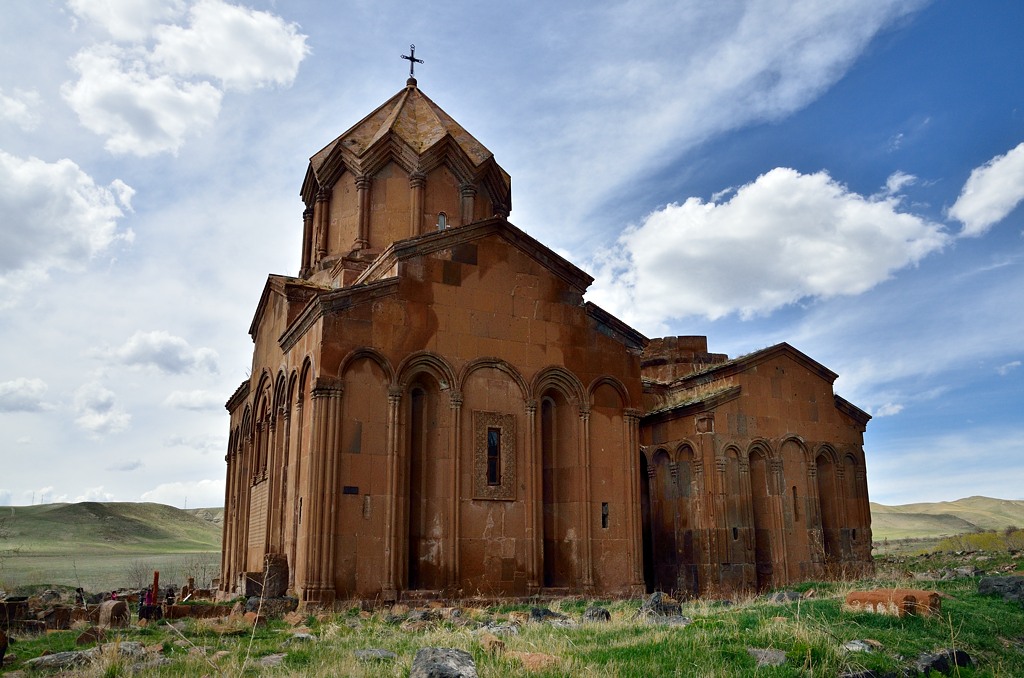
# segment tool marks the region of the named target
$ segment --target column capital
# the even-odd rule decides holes
[[[526,399],[524,405],[526,414],[531,416],[535,414],[537,409],[538,403],[536,399],[530,398],[531,399]]]
[[[372,182],[372,177],[369,175],[361,175],[356,177],[355,181],[355,185],[357,190],[365,190],[369,189]]]
[[[473,197],[477,194],[477,190],[474,184],[465,183],[460,185],[460,195],[463,197]]]
[[[313,385],[312,392],[312,398],[314,399],[330,397],[339,398],[343,396],[344,392],[344,382],[337,377],[317,377]]]
[[[427,178],[425,174],[421,172],[417,171],[409,175],[410,188],[421,188],[425,186]]]
[[[449,392],[449,405],[452,410],[460,409],[463,403],[463,395],[461,392],[451,389]]]

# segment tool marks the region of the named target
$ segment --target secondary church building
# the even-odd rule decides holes
[[[593,278],[508,221],[512,182],[490,152],[420,90],[411,76],[405,88],[312,157],[300,193],[305,203],[299,276],[269,275],[249,330],[255,346],[251,373],[226,403],[230,418],[221,589],[240,593],[269,560],[287,563],[287,588],[308,605],[329,605],[338,598],[394,600],[410,595],[523,596],[541,593],[625,596],[660,590],[684,596],[769,588],[795,581],[870,570],[871,535],[862,437],[869,415],[832,392],[836,374],[786,343],[736,358],[709,352],[705,336],[648,338],[583,297]]]

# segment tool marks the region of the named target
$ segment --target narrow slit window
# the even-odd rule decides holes
[[[501,429],[497,428],[487,428],[487,484],[490,486],[501,486]]]
[[[733,526],[732,531],[733,541],[738,540],[739,533],[738,532],[738,528]]]
[[[794,517],[797,521],[801,518],[800,505],[798,490],[796,486],[792,486],[792,493],[793,509]]]
[[[447,229],[447,215],[443,212],[439,212],[437,220],[437,230],[441,231]]]
[[[606,530],[609,526],[609,504],[606,502],[602,502],[601,513],[601,527]]]

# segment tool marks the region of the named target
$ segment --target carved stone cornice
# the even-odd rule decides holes
[[[449,390],[449,407],[454,410],[462,407],[463,401],[463,394],[453,389]]]
[[[325,398],[339,398],[343,396],[344,392],[344,382],[338,378],[330,377],[318,377],[315,381],[312,390],[312,399]]]

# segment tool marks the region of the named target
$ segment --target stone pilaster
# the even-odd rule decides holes
[[[424,211],[424,195],[426,180],[426,175],[420,172],[415,172],[410,175],[410,229],[409,234],[411,238],[421,233],[423,227]]]
[[[364,175],[356,178],[357,201],[358,209],[357,215],[358,225],[358,233],[357,238],[354,244],[354,249],[359,250],[369,248],[370,203],[370,193],[372,181],[370,176]]]

